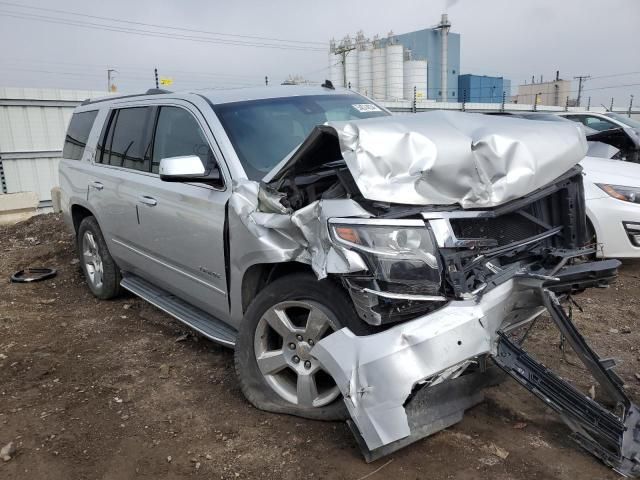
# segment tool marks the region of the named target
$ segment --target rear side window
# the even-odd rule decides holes
[[[112,114],[100,148],[100,162],[106,164],[147,172],[150,170],[150,137],[147,133],[151,112],[151,107],[133,107],[115,110]]]
[[[212,167],[215,162],[213,153],[205,136],[195,118],[187,111],[178,107],[165,106],[160,108],[154,139],[152,173],[158,173],[160,160],[164,158],[195,155],[199,157],[207,168]]]
[[[89,135],[98,111],[95,110],[78,113],[74,113],[70,122],[65,139],[63,150],[63,159],[81,160],[84,152]]]

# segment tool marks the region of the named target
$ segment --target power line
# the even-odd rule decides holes
[[[308,51],[325,51],[325,49],[313,47],[307,47],[299,45],[271,44],[208,38],[181,34],[174,34],[144,30],[114,25],[110,25],[88,22],[83,22],[74,20],[44,16],[40,15],[2,10],[0,16],[39,21],[43,22],[81,27],[91,29],[96,29],[152,37],[179,40],[186,40],[203,43],[265,48],[272,48],[285,50]]]
[[[0,1],[0,4],[2,4],[18,8],[37,10],[94,19],[117,22],[126,24],[144,26],[156,28],[160,28],[212,35],[251,39],[252,40],[261,40],[314,45],[313,44],[325,46],[326,42],[285,39],[238,34],[233,34],[194,29],[182,27],[176,27],[168,25],[147,23],[122,19],[85,14],[63,10],[17,4],[12,2]]]

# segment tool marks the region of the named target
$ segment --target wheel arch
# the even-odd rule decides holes
[[[250,266],[244,273],[241,286],[241,298],[242,310],[243,316],[254,297],[267,285],[271,283],[277,279],[290,274],[297,273],[308,272],[313,273],[311,266],[300,262],[290,261],[291,262],[271,263],[261,263]]]
[[[84,218],[95,215],[90,209],[85,206],[78,204],[73,204],[70,209],[72,222],[75,236],[77,235],[80,224]]]

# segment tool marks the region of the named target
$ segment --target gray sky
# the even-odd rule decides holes
[[[278,83],[291,74],[300,74],[311,80],[323,80],[327,75],[327,44],[331,37],[341,38],[362,29],[366,35],[406,32],[435,25],[447,7],[454,31],[461,34],[461,72],[504,76],[512,80],[513,87],[534,75],[550,80],[558,69],[564,78],[587,74],[596,77],[585,84],[584,98],[592,95],[592,104],[609,103],[612,96],[616,98],[616,105],[628,105],[630,93],[636,96],[635,104],[640,104],[640,50],[637,38],[640,21],[640,1],[636,0],[364,0],[296,0],[247,1],[189,0],[176,1],[124,0],[95,1],[79,0],[10,0],[0,2],[0,86],[27,86],[96,89],[106,89],[106,68],[118,69],[116,81],[120,92],[138,91],[153,86],[153,67],[158,66],[160,74],[174,78],[173,89],[213,86],[217,87],[262,84],[265,76]],[[276,44],[283,46],[281,42],[242,37],[212,37],[204,31],[290,40],[286,45],[305,49],[265,48],[244,45],[211,43],[214,38],[226,41]],[[160,25],[156,27],[19,7],[11,4]],[[122,29],[159,32],[162,37],[127,33]],[[104,24],[108,30],[69,24]],[[209,39],[204,41],[177,39],[176,35]],[[201,32],[170,30],[162,26],[185,28]]]

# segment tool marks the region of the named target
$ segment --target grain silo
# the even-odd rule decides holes
[[[344,86],[344,66],[342,62],[342,55],[335,55],[336,45],[335,40],[332,39],[330,43],[330,50],[328,58],[329,66],[329,78],[335,87],[340,87]]]
[[[344,66],[345,70],[345,75],[346,87],[355,90],[358,88],[358,56],[351,39],[348,35],[344,39],[341,46],[346,50],[345,62]]]
[[[403,81],[404,85],[403,90],[404,99],[413,100],[415,91],[415,97],[417,101],[426,100],[427,98],[427,61],[425,60],[412,59],[410,54],[409,57],[403,64]]]
[[[386,51],[385,47],[380,45],[377,35],[374,38],[372,54],[372,70],[373,78],[372,82],[373,92],[373,96],[375,99],[384,100],[386,97]]]
[[[356,40],[358,63],[358,76],[359,78],[358,91],[367,96],[373,96],[373,73],[372,58],[373,50],[371,44],[360,31]]]
[[[403,99],[404,77],[403,67],[404,55],[404,46],[396,42],[392,32],[389,32],[386,48],[386,96],[387,100]]]

